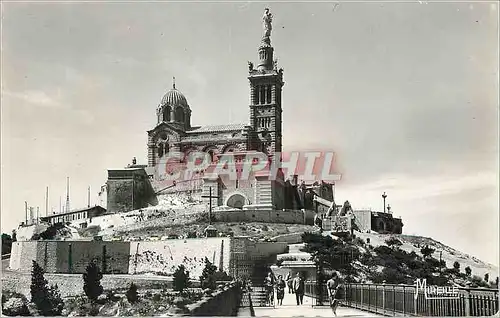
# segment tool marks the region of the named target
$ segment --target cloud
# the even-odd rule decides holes
[[[20,92],[3,91],[1,95],[6,96],[20,100],[32,105],[37,106],[55,108],[61,108],[65,106],[62,102],[61,93],[60,89],[57,89],[55,94],[51,95],[47,94],[45,91],[35,90]]]

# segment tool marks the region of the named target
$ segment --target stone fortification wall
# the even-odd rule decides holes
[[[308,210],[304,211],[296,210],[242,210],[237,209],[233,210],[222,210],[213,212],[213,219],[219,222],[253,222],[276,223],[299,224],[313,225],[315,212]]]
[[[230,238],[192,238],[192,239],[140,242],[130,242],[130,255],[129,274],[148,272],[152,272],[168,274],[173,274],[178,265],[183,264],[190,273],[191,279],[198,279],[201,274],[204,267],[205,256],[206,257],[219,268],[222,255],[222,267],[224,271],[229,272],[230,246]]]
[[[246,271],[251,271],[257,261],[267,260],[286,251],[287,247],[287,242],[256,242],[244,237],[231,238],[227,237],[217,237],[215,238],[200,238],[173,240],[155,241],[122,242],[118,241],[36,241],[14,242],[10,262],[10,269],[28,273],[32,268],[32,260],[36,261],[48,273],[83,273],[86,267],[92,259],[96,259],[101,269],[107,273],[120,274],[138,274],[143,273],[167,275],[171,275],[179,265],[183,264],[190,273],[190,277],[194,280],[198,280],[205,265],[205,257],[216,266],[231,275],[239,275],[243,266]]]
[[[87,266],[91,260],[96,259],[100,268],[107,273],[128,273],[128,268],[130,249],[130,244],[126,242],[84,241],[19,241],[13,243],[13,247],[10,260],[9,267],[12,270],[27,272],[31,271],[32,267],[32,260],[36,261],[47,273],[84,273]]]

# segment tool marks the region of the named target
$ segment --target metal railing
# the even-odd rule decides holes
[[[343,292],[342,303],[347,306],[358,309],[388,316],[456,316],[491,316],[497,314],[499,310],[498,289],[474,288],[458,288],[458,293],[457,297],[442,298],[438,299],[425,296],[422,291],[417,292],[416,285],[370,284],[358,284],[354,283],[345,285]],[[315,304],[328,304],[329,302],[325,286],[324,290],[323,301],[319,301],[317,294],[318,287],[314,281],[306,282],[306,295],[313,297]]]

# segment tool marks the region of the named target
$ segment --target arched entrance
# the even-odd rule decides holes
[[[239,209],[242,209],[245,204],[246,204],[247,200],[242,194],[236,193],[234,194],[233,194],[227,199],[226,204],[227,206]]]

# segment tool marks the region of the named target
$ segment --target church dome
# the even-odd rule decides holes
[[[175,88],[175,83],[173,87],[173,88],[166,93],[162,98],[161,103],[161,105],[182,106],[188,108],[189,108],[188,103],[186,98],[180,91]]]

